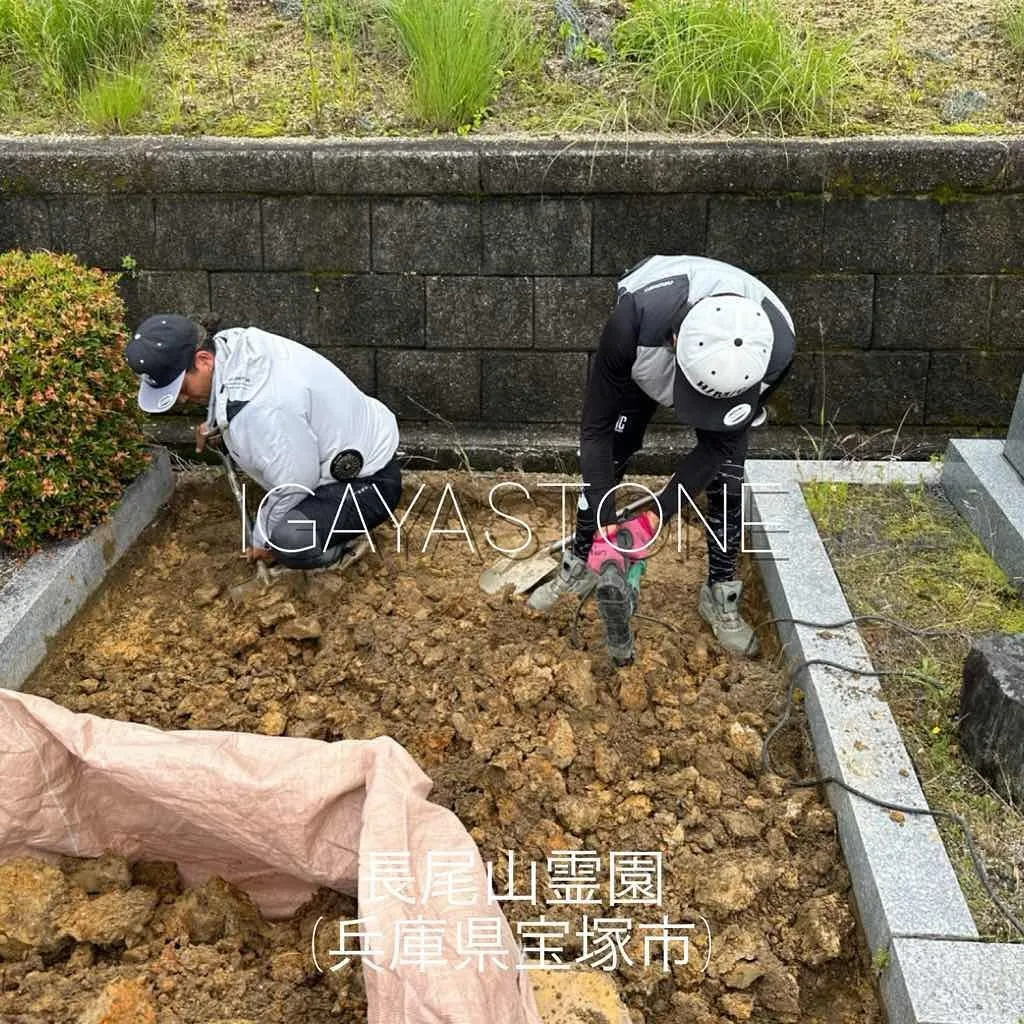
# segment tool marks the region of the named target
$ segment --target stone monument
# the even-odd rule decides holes
[[[961,752],[1005,799],[1015,806],[1024,806],[1024,634],[984,636],[975,642],[964,664],[959,713],[959,733]]]
[[[1024,478],[1024,377],[1021,384],[1004,447],[1004,456],[1013,466],[1021,477]]]
[[[945,492],[1018,591],[1024,591],[1024,384],[1022,380],[1006,440],[950,439],[940,479]],[[976,640],[965,662],[960,700],[960,742],[963,755],[1009,800],[1018,804],[1024,797],[1024,635],[996,635]]]
[[[968,522],[986,549],[1018,590],[1024,592],[1024,379],[1022,381],[1006,440],[972,439],[951,439],[946,450],[941,480],[946,495]]]

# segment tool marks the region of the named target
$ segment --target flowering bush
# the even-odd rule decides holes
[[[126,336],[123,305],[116,289],[116,277],[83,266],[70,256],[43,252],[29,254],[16,250],[0,254],[0,545],[21,552],[38,546],[42,541],[77,535],[102,520],[147,461],[141,430],[142,416],[135,400],[136,380],[122,359]]]

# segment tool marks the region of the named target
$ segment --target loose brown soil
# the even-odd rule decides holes
[[[0,1020],[5,1024],[242,1024],[249,1022],[328,1022],[366,1020],[361,978],[353,973],[332,975],[328,986],[313,964],[309,946],[319,915],[332,920],[356,917],[354,900],[325,890],[287,922],[266,923],[245,894],[216,878],[193,890],[182,891],[174,864],[151,862],[129,866],[119,857],[78,860],[63,857],[57,866],[22,857],[0,864]]]
[[[237,552],[238,524],[227,486],[195,475],[180,483],[171,507],[64,636],[25,689],[79,711],[171,729],[243,730],[333,740],[393,736],[435,780],[434,799],[457,812],[489,861],[501,864],[506,850],[542,865],[554,850],[663,852],[665,865],[663,907],[634,908],[634,923],[709,919],[713,937],[710,968],[702,975],[703,950],[673,976],[643,966],[641,932],[627,947],[638,966],[624,965],[614,974],[637,1022],[820,1021],[863,1024],[881,1019],[852,914],[848,880],[830,811],[815,792],[786,790],[780,777],[759,775],[761,738],[778,710],[785,682],[766,659],[746,663],[723,656],[694,612],[704,566],[700,533],[689,555],[663,549],[652,561],[641,594],[641,611],[676,628],[642,620],[635,665],[615,672],[604,654],[592,605],[579,618],[584,651],[572,647],[573,603],[541,617],[512,595],[485,596],[475,582],[494,552],[471,555],[462,537],[435,538],[426,554],[420,552],[440,491],[440,478],[426,475],[434,493],[397,555],[393,531],[378,531],[379,551],[348,569],[278,583],[237,603],[228,600],[227,588],[251,576]],[[161,1022],[231,1020],[320,1022],[339,1019],[333,995],[307,961],[309,915],[243,936],[195,934],[171,911],[183,897],[169,892],[131,949],[80,942],[61,949],[47,970],[36,953],[5,970],[0,1019],[71,1021],[114,975],[141,979]],[[484,526],[502,534],[486,513],[490,478],[453,475],[460,507],[482,543]],[[803,738],[791,731],[772,752],[780,770],[805,775],[813,766]],[[509,904],[511,922],[547,917],[582,926],[574,908]],[[504,506],[556,537],[559,514],[557,496],[547,505]],[[352,973],[342,983],[340,1019],[358,1020],[358,978]],[[622,907],[588,908],[590,916],[623,917]],[[564,945],[570,959],[581,953],[575,937]],[[419,483],[407,476],[406,502]],[[356,916],[337,903],[333,916]]]

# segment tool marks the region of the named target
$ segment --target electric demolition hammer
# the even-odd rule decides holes
[[[594,541],[588,561],[589,567],[596,572],[598,579],[595,589],[598,610],[604,626],[606,647],[614,664],[619,667],[631,664],[635,656],[635,638],[631,628],[631,620],[638,607],[640,582],[645,571],[647,550],[653,535],[648,528],[642,528],[647,537],[634,536],[634,531],[624,526],[617,529],[613,541],[603,537]]]

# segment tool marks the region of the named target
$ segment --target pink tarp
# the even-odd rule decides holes
[[[358,896],[361,930],[374,934],[375,969],[364,963],[370,1022],[381,1024],[540,1024],[527,972],[516,969],[519,950],[497,904],[488,901],[484,867],[474,842],[454,814],[426,800],[432,783],[402,747],[390,739],[336,742],[211,731],[169,731],[71,712],[43,698],[0,689],[0,859],[23,854],[93,856],[111,852],[128,858],[176,861],[187,885],[217,875],[247,891],[267,917],[288,916],[320,885]],[[410,955],[401,934],[419,918],[443,923],[443,964]],[[501,919],[490,945],[508,956],[466,959],[470,920]],[[450,854],[471,864],[472,887],[440,884],[436,868]],[[382,872],[372,879],[369,865],[404,864],[406,851],[413,884],[385,883]],[[427,862],[433,853],[433,883],[428,879]]]

